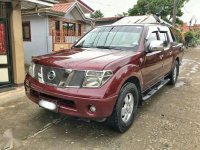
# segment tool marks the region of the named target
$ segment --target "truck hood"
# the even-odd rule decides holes
[[[37,64],[39,64],[47,66],[55,67],[59,67],[68,69],[85,70],[102,70],[108,65],[111,63],[121,59],[125,57],[129,56],[135,52],[131,51],[122,51],[118,50],[100,49],[89,48],[85,49],[73,49],[69,51],[66,50],[64,51],[52,54],[36,57],[32,60]]]

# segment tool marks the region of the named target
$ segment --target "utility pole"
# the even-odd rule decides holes
[[[174,6],[173,11],[173,16],[172,25],[175,26],[176,20],[177,9],[178,7],[177,8],[179,1],[180,0],[174,0],[174,4],[173,8]]]

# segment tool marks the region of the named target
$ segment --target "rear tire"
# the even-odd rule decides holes
[[[170,75],[169,76],[170,82],[169,80],[169,85],[175,85],[177,81],[179,73],[179,64],[177,60],[174,65],[173,69]]]
[[[138,106],[139,98],[138,90],[135,84],[129,82],[125,84],[121,89],[118,97],[112,114],[107,120],[107,124],[112,128],[122,133],[128,130],[132,124],[136,115]]]

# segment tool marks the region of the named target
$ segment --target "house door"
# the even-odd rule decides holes
[[[11,84],[11,80],[12,76],[11,69],[12,69],[11,64],[10,62],[11,58],[8,41],[9,41],[8,30],[7,20],[5,19],[1,19],[0,17],[0,88],[6,86],[10,85]]]

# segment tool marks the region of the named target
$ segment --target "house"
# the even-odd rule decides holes
[[[82,1],[83,0],[57,0],[61,3],[66,3],[77,2],[77,3],[81,9],[85,14],[90,14],[94,12],[94,9],[93,9]]]
[[[184,23],[181,28],[183,33],[191,31],[200,30],[200,24],[188,25],[186,24],[188,23]]]
[[[88,6],[81,1],[72,1],[65,3],[54,3],[53,7],[32,10],[28,10],[22,11],[22,21],[23,35],[25,55],[25,63],[30,65],[31,61],[31,57],[46,54],[64,49],[69,49],[75,41],[79,39],[83,34],[91,29],[91,19],[85,18],[85,13],[91,13],[93,10]]]
[[[183,23],[183,25],[181,27],[183,33],[191,31],[190,30],[190,29],[188,25],[186,24],[188,23]]]
[[[21,12],[21,8],[26,9],[31,9],[35,8],[36,5],[38,7],[36,8],[41,8],[45,7],[52,6],[52,4],[46,1],[46,2],[38,0],[37,1],[29,0],[0,0],[0,92],[5,90],[9,87],[13,87],[21,85],[23,85],[25,75],[24,62],[24,53],[22,35]]]

